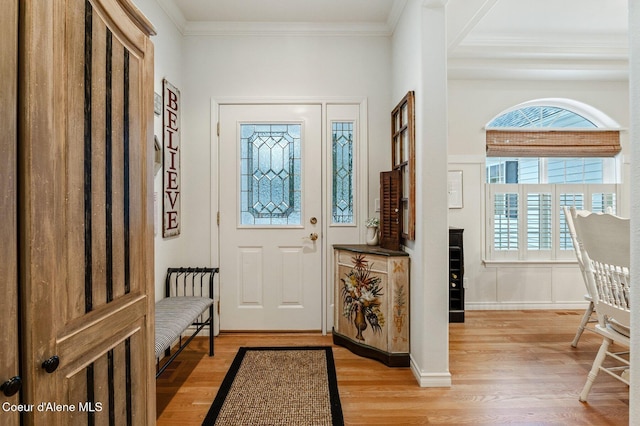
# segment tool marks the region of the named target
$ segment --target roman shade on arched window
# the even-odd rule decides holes
[[[564,130],[560,131],[552,130],[533,130],[529,129],[523,130],[507,130],[487,129],[486,134],[486,157],[611,157],[616,155],[621,151],[619,131],[613,130],[594,130],[590,131]]]
[[[584,117],[590,112],[585,108],[585,115],[559,106],[539,104],[523,104],[494,118],[486,127],[486,156],[491,157],[613,157],[621,151],[619,131],[605,128],[607,123],[598,122],[597,117]]]

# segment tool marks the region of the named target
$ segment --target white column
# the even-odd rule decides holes
[[[629,66],[630,106],[631,183],[631,266],[631,284],[634,289],[640,288],[640,194],[638,187],[640,183],[640,133],[640,25],[640,3],[636,0],[629,0],[629,39],[630,59]],[[640,424],[640,374],[640,291],[631,291],[631,302],[631,363],[634,367],[631,371],[630,401],[629,412],[629,425],[636,425]]]
[[[418,240],[422,254],[421,259],[411,259],[420,264],[423,283],[422,301],[424,307],[423,318],[424,322],[419,351],[422,359],[416,360],[420,364],[421,386],[451,386],[451,377],[449,372],[448,301],[448,217],[447,194],[447,163],[448,159],[447,140],[447,53],[446,30],[446,0],[428,0],[422,2],[421,15],[421,90],[416,93],[416,119],[417,127],[416,154],[417,171],[416,178],[417,216],[416,221]]]

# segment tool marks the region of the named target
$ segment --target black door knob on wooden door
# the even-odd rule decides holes
[[[15,376],[0,385],[0,389],[4,394],[4,395],[8,397],[12,396],[18,392],[21,388],[22,380],[19,376]]]
[[[58,356],[54,355],[42,363],[42,368],[48,373],[52,373],[56,370],[59,365],[60,360]]]

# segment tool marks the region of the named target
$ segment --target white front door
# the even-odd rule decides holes
[[[321,105],[221,105],[219,113],[220,127],[219,147],[220,275],[220,330],[322,330],[322,248],[321,225],[322,214],[321,167]]]

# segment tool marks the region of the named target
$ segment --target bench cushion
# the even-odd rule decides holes
[[[155,303],[155,354],[156,358],[160,358],[165,350],[175,341],[179,338],[182,333],[214,302],[213,299],[202,297],[193,297],[182,296],[178,297],[167,297]]]

